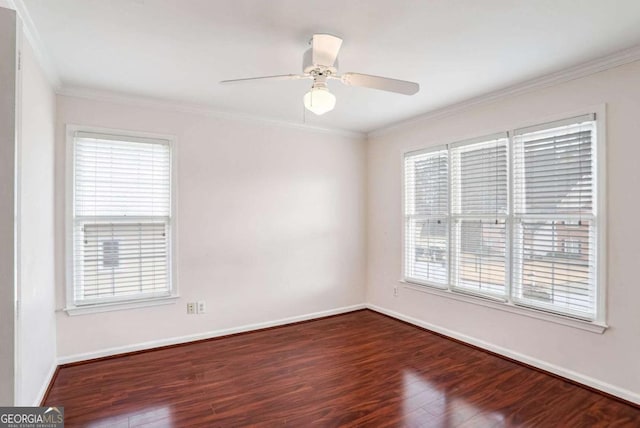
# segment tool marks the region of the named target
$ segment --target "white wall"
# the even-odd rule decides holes
[[[55,95],[36,59],[32,49],[25,38],[21,50],[21,135],[19,147],[20,206],[18,251],[20,255],[20,272],[19,291],[20,309],[18,334],[17,339],[20,359],[18,377],[18,395],[15,402],[20,405],[35,405],[41,399],[56,363],[55,288],[54,257],[54,167],[55,111]]]
[[[15,138],[16,98],[16,16],[14,11],[0,7],[0,196],[0,406],[12,405],[14,401],[14,322],[15,318],[14,305],[15,300],[14,289],[14,236]]]
[[[423,120],[371,135],[368,147],[368,280],[367,301],[378,306],[494,348],[502,348],[553,369],[640,403],[640,289],[638,285],[638,263],[640,259],[640,199],[636,196],[640,185],[640,141],[640,61],[631,64],[555,86],[477,106],[446,117]],[[610,328],[602,335],[477,305],[421,292],[401,286],[402,230],[401,191],[401,158],[404,151],[484,135],[596,105],[607,103],[608,282],[608,303],[607,320]],[[393,286],[400,286],[400,296],[393,297]]]
[[[271,123],[224,118],[64,96],[57,96],[56,225],[57,308],[65,305],[64,270],[64,214],[65,124],[85,125],[175,135],[177,142],[177,233],[178,241],[177,264],[180,299],[177,304],[94,314],[70,316],[63,312],[57,314],[58,356],[62,358],[153,341],[232,328],[350,306],[364,302],[365,241],[364,230],[366,143],[362,137],[314,131]],[[206,300],[208,313],[202,315],[186,315],[186,302]]]

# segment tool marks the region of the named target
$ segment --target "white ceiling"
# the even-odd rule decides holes
[[[23,0],[64,87],[103,90],[207,106],[211,109],[300,123],[365,132],[457,102],[640,44],[640,0],[339,0],[53,0]],[[335,81],[329,84],[338,99],[335,110],[319,118],[308,112],[303,118],[302,96],[310,86],[309,81],[281,81],[229,86],[218,85],[219,80],[300,72],[303,52],[312,33],[328,32],[344,38],[339,69],[415,81],[422,85],[419,93],[411,97],[360,88],[346,87]]]

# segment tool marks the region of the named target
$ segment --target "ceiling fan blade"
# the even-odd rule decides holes
[[[341,38],[327,34],[314,34],[312,40],[312,51],[313,55],[312,60],[314,65],[322,65],[328,67],[334,66],[337,57],[343,41]]]
[[[310,79],[313,77],[306,75],[286,74],[288,75],[279,75],[258,77],[227,80],[221,81],[220,84],[230,84],[250,82],[258,81],[271,80],[271,81],[276,80],[291,80],[306,79]]]
[[[346,85],[370,88],[386,91],[398,93],[406,95],[413,95],[419,91],[419,84],[412,82],[388,78],[358,73],[352,73],[345,73],[339,78]]]

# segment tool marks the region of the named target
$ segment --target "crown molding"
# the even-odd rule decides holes
[[[22,23],[23,32],[26,38],[33,50],[37,60],[44,72],[49,82],[55,90],[61,87],[61,80],[57,71],[51,59],[36,27],[30,15],[26,6],[22,0],[7,0],[8,5],[15,10]]]
[[[427,121],[452,115],[476,106],[493,102],[503,98],[514,96],[549,87],[604,71],[640,60],[640,44],[623,50],[549,74],[500,89],[440,108],[373,130],[367,133],[368,138],[379,136]]]
[[[115,103],[135,107],[149,108],[178,113],[201,115],[220,119],[246,121],[268,125],[282,127],[310,132],[335,135],[363,140],[367,137],[367,133],[335,128],[328,128],[308,124],[268,118],[240,113],[235,113],[218,110],[207,106],[190,103],[184,103],[141,96],[135,96],[106,91],[77,87],[64,86],[56,90],[57,95],[103,102]]]

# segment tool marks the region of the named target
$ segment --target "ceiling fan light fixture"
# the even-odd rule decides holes
[[[350,86],[369,88],[406,95],[413,95],[419,91],[419,83],[353,72],[338,73],[338,56],[342,43],[341,38],[328,34],[314,34],[310,40],[311,47],[303,54],[303,61],[302,74],[277,75],[220,81],[224,84],[245,83],[265,81],[310,79],[314,82],[311,90],[304,95],[303,100],[305,108],[317,115],[322,115],[334,109],[336,102],[336,97],[329,92],[326,82],[330,79],[337,80],[345,85]]]
[[[336,102],[336,97],[331,93],[325,85],[314,85],[309,92],[305,93],[303,100],[305,108],[317,115],[322,115],[334,109]]]

